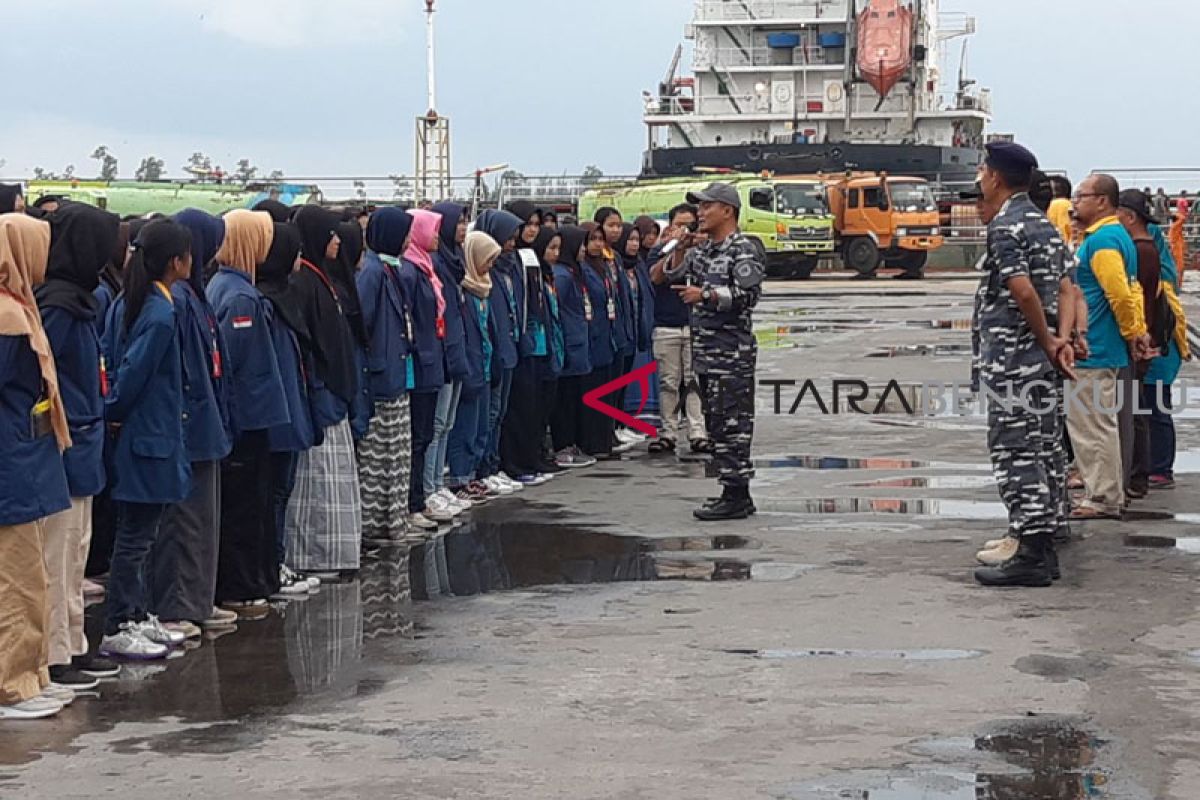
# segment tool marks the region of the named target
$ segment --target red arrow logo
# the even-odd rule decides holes
[[[649,377],[657,371],[657,361],[652,361],[641,367],[615,380],[598,387],[584,395],[583,402],[588,407],[652,438],[657,437],[657,428],[602,401],[601,398],[637,382],[641,391],[641,403],[637,413],[640,414],[644,408],[649,394]]]

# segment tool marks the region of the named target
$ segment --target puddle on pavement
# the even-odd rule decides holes
[[[727,649],[722,652],[734,655],[744,655],[766,660],[823,659],[876,660],[896,660],[918,662],[930,662],[975,659],[985,655],[985,651],[957,649],[896,649],[892,650],[820,649]]]
[[[1106,742],[1093,734],[1068,723],[1024,720],[1005,724],[1000,731],[953,742],[953,746],[936,750],[940,764],[926,768],[916,764],[900,770],[881,770],[840,773],[812,782],[784,787],[772,795],[792,800],[1084,800],[1109,796],[1110,773],[1097,764]],[[931,750],[929,743],[914,749]]]
[[[1007,520],[1007,512],[1003,503],[930,499],[862,498],[805,498],[799,499],[783,498],[771,500],[771,512],[778,513],[809,515],[874,514],[885,515],[904,515],[976,520]]]
[[[759,562],[715,556],[679,557],[680,553],[753,549],[760,545],[752,539],[730,535],[660,538],[624,536],[558,525],[514,521],[496,522],[474,521],[414,548],[409,562],[413,598],[424,601],[441,596],[470,596],[503,590],[564,585],[675,580],[712,581],[778,581],[797,577],[814,567],[806,565]]]
[[[248,748],[268,739],[277,717],[301,706],[307,713],[320,713],[323,707],[377,691],[417,658],[406,648],[414,629],[407,554],[402,550],[387,559],[365,561],[356,581],[322,584],[318,593],[297,601],[273,604],[273,611],[261,621],[243,622],[221,634],[211,631],[164,661],[125,664],[119,677],[104,681],[51,720],[0,725],[0,764],[23,764],[37,759],[43,752],[71,753],[77,735],[110,731],[118,724],[169,720],[190,726],[185,730],[124,740],[121,746],[143,753],[227,753],[229,745],[249,735]],[[86,608],[86,628],[92,648],[98,646],[106,605],[99,603]]]
[[[926,461],[887,457],[851,457],[808,455],[790,455],[788,456],[773,456],[755,459],[754,464],[756,469],[770,470],[775,469],[793,469],[827,471],[852,470],[869,470],[873,471],[923,469],[975,471],[990,470],[990,466],[982,464],[966,464],[938,461]]]
[[[934,320],[911,320],[904,323],[905,327],[939,330],[949,330],[970,331],[972,327],[972,323],[971,319],[938,319]]]
[[[881,348],[867,353],[866,357],[871,358],[936,357],[970,356],[972,352],[971,345],[947,344],[939,345],[905,345]]]
[[[995,479],[989,475],[958,475],[942,476],[886,478],[870,481],[837,485],[851,488],[892,489],[939,489],[943,490],[995,488]]]

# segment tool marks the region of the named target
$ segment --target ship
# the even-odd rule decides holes
[[[707,172],[771,172],[782,175],[851,171],[878,171],[922,177],[949,193],[973,182],[981,162],[991,110],[991,94],[967,76],[967,42],[977,29],[974,17],[940,9],[940,0],[696,0],[694,16],[684,32],[693,49],[691,75],[680,74],[684,46],[679,44],[657,92],[643,92],[649,144],[643,159],[642,177],[681,176]],[[956,84],[945,85],[942,80],[949,51],[957,39],[963,40]]]

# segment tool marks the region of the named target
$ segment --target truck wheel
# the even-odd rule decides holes
[[[846,243],[844,251],[844,258],[847,266],[863,275],[871,274],[877,269],[880,258],[879,248],[872,239],[865,237],[857,237]]]
[[[925,266],[928,260],[928,251],[918,251],[904,250],[897,256],[887,258],[886,263],[887,267],[900,268],[908,272],[915,273],[921,271]]]

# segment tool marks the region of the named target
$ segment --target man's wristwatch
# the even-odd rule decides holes
[[[706,304],[710,304],[713,297],[713,293],[711,288],[706,287],[702,290],[701,297],[702,301]]]

